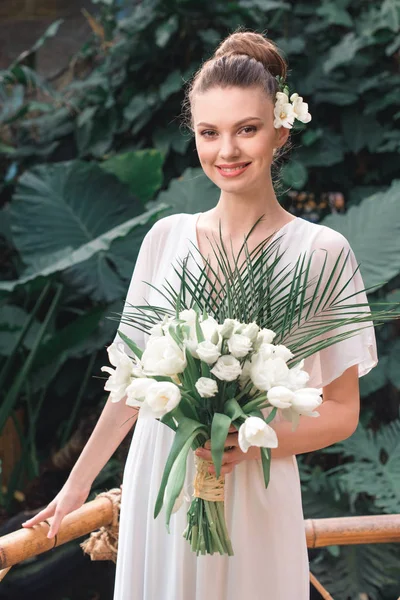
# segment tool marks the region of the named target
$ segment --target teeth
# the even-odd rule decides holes
[[[221,170],[225,172],[232,172],[240,170],[244,168],[249,165],[246,165],[248,164],[242,166],[233,168],[224,168],[220,167]]]

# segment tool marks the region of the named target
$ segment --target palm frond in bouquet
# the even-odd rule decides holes
[[[119,335],[135,355],[129,358],[118,344],[109,348],[110,362],[117,368],[102,367],[110,376],[105,386],[114,402],[125,398],[128,405],[140,407],[139,418],[156,418],[173,430],[175,435],[165,467],[154,511],[156,518],[164,505],[167,527],[183,493],[188,453],[210,441],[216,477],[209,472],[209,464],[196,457],[195,493],[188,512],[188,523],[184,534],[197,554],[234,554],[224,516],[224,477],[220,475],[222,459],[229,430],[232,426],[238,431],[239,447],[245,452],[252,446],[259,446],[265,487],[269,482],[271,449],[279,444],[276,435],[270,424],[278,411],[296,427],[301,415],[315,417],[321,401],[321,390],[306,387],[309,376],[303,369],[305,358],[358,333],[361,329],[393,319],[400,312],[383,304],[373,306],[355,301],[361,290],[352,291],[352,283],[358,268],[346,278],[351,253],[343,250],[329,267],[328,252],[318,273],[313,270],[313,256],[301,255],[293,264],[285,262],[280,238],[264,240],[250,252],[247,241],[257,222],[246,237],[240,250],[231,263],[220,229],[219,240],[210,241],[218,269],[214,268],[193,243],[196,256],[192,251],[173,267],[179,282],[178,290],[167,279],[157,291],[163,297],[166,307],[147,305],[129,306],[120,317],[121,321],[149,335],[145,349],[141,349],[120,330]],[[190,270],[189,256],[197,268],[195,273]]]

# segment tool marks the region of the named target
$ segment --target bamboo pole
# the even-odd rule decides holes
[[[316,519],[310,519],[305,521],[307,544],[308,548],[314,548],[332,545],[345,545],[379,543],[385,543],[400,542],[400,514],[395,514],[391,515],[379,515]]]
[[[35,556],[67,542],[85,535],[103,526],[111,525],[113,517],[113,508],[112,501],[105,495],[85,504],[77,510],[64,517],[57,536],[52,539],[46,538],[52,518],[30,529],[22,528],[0,538],[0,570],[10,567],[28,558]],[[308,548],[314,548],[332,545],[339,545],[400,542],[400,515],[380,515],[372,516],[305,520],[305,527]]]
[[[64,517],[57,536],[48,540],[47,535],[52,518],[31,528],[22,528],[0,538],[0,570],[10,567],[24,560],[45,552],[74,539],[78,538],[112,522],[113,508],[111,501],[106,497],[102,497],[87,503],[77,510]]]

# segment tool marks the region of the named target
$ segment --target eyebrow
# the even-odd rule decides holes
[[[251,116],[240,120],[233,125],[235,127],[240,125],[244,123],[245,122],[252,120],[262,121],[263,120],[257,117],[251,117]],[[212,128],[217,128],[216,126],[208,123],[202,122],[200,122],[196,125],[199,126],[204,126]]]

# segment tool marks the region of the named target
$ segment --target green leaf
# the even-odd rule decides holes
[[[271,449],[269,448],[265,448],[261,447],[260,449],[261,453],[261,457],[263,473],[264,483],[266,488],[268,487],[270,479],[271,456]]]
[[[37,282],[52,275],[71,269],[80,268],[73,274],[79,277],[79,269],[83,268],[87,275],[84,281],[80,281],[80,286],[79,290],[81,294],[93,294],[97,298],[114,300],[126,291],[124,286],[120,283],[116,294],[111,293],[105,284],[110,284],[109,278],[100,285],[97,273],[93,271],[93,265],[86,272],[84,264],[92,258],[100,263],[107,260],[107,255],[103,252],[108,250],[114,240],[128,235],[132,230],[149,222],[156,215],[163,206],[159,205],[156,209],[152,209],[117,226],[89,242],[74,250],[68,249],[59,252],[58,256],[49,258],[40,265],[40,260],[35,261],[36,271],[33,267],[26,275],[22,275],[19,280],[0,282],[0,290],[10,292],[31,282]],[[68,275],[72,277],[73,273],[69,270]],[[92,280],[88,279],[90,274]]]
[[[224,402],[224,413],[229,416],[232,422],[242,419],[244,420],[247,419],[247,415],[240,406],[236,399],[232,398]]]
[[[171,38],[176,32],[179,24],[178,19],[178,15],[173,14],[169,19],[158,26],[155,33],[156,43],[158,47],[163,48],[167,45]]]
[[[202,432],[207,436],[207,431],[199,422],[186,418],[180,423],[176,431],[170,451],[167,459],[162,478],[154,510],[154,518],[156,518],[160,512],[163,505],[165,491],[172,468],[182,451],[186,452],[187,446],[191,444],[197,435]]]
[[[375,194],[367,198],[357,206],[351,206],[346,215],[330,215],[323,220],[323,224],[330,227],[344,235],[350,244],[360,265],[365,287],[377,288],[400,273],[400,222],[398,217],[400,202],[400,181],[394,181],[389,189],[385,192]]]
[[[64,21],[64,19],[59,19],[54,22],[47,28],[45,32],[34,44],[31,48],[21,53],[14,62],[11,68],[17,64],[24,60],[31,54],[35,52],[42,47],[46,40],[56,35],[60,26]]]
[[[360,114],[357,110],[344,110],[341,115],[342,134],[350,150],[354,153],[358,153],[363,148],[367,146],[371,153],[376,151],[384,136],[384,129],[374,117]]]
[[[308,173],[306,167],[298,160],[293,159],[288,162],[285,165],[281,170],[281,175],[283,180],[285,184],[297,190],[304,188],[308,178]]]
[[[222,463],[222,459],[225,447],[225,442],[227,438],[229,429],[232,421],[230,417],[225,414],[216,412],[213,416],[211,431],[211,452],[217,478],[219,478]]]
[[[184,84],[182,75],[179,70],[174,70],[169,74],[164,82],[160,85],[159,90],[160,97],[163,102],[173,94],[181,90]]]
[[[396,339],[390,348],[390,353],[387,358],[386,369],[386,373],[388,378],[393,385],[400,391],[400,339]]]
[[[163,181],[163,173],[162,169],[164,158],[159,151],[152,149],[127,152],[122,154],[118,154],[100,163],[101,168],[117,177],[122,183],[127,184],[131,193],[137,197],[144,203],[152,199],[161,186]]]
[[[338,67],[349,63],[353,60],[358,51],[362,48],[364,44],[361,38],[357,37],[355,32],[350,32],[342,37],[341,41],[330,49],[328,56],[324,63],[323,67],[325,74],[329,73]]]
[[[169,529],[170,519],[174,505],[181,491],[185,481],[187,457],[190,450],[191,449],[192,437],[189,437],[172,466],[168,479],[165,491],[164,498],[166,517],[166,526],[169,533]]]
[[[350,15],[345,8],[341,7],[337,2],[329,1],[325,0],[322,5],[317,8],[316,14],[326,19],[329,24],[337,25],[349,28],[353,27],[353,22]]]
[[[138,358],[141,359],[143,352],[143,350],[139,348],[136,343],[127,336],[120,330],[118,330],[118,333],[121,338]]]
[[[196,213],[200,210],[205,211],[212,208],[217,202],[220,191],[205,175],[202,169],[194,169],[190,168],[185,170],[181,177],[172,180],[167,190],[160,193],[157,198],[157,201],[171,206],[167,214],[182,213]]]

